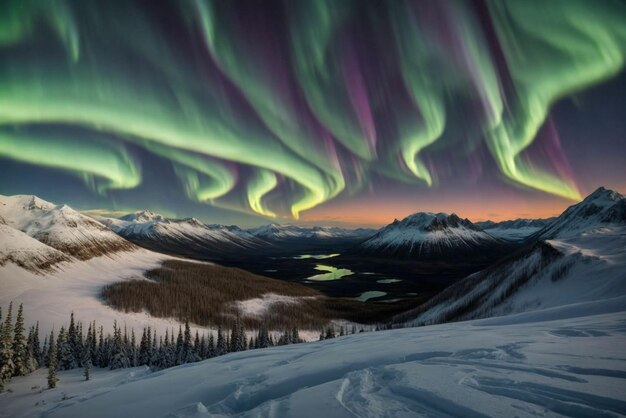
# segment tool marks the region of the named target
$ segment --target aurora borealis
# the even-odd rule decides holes
[[[533,196],[534,201],[578,201],[587,168],[568,162],[586,152],[579,144],[603,143],[609,168],[618,166],[626,149],[624,132],[599,126],[588,140],[580,140],[587,127],[574,132],[566,127],[586,114],[565,109],[560,119],[553,111],[558,103],[617,79],[622,91],[611,89],[601,101],[601,114],[625,120],[623,70],[626,51],[626,2],[605,0],[350,1],[346,0],[117,2],[1,0],[0,5],[0,162],[4,167],[0,192],[36,193],[49,179],[55,179],[56,197],[81,206],[115,210],[152,208],[187,217],[192,214],[208,220],[297,219],[319,210],[330,220],[333,209],[345,212],[382,198],[390,205],[412,194],[418,211],[422,201],[456,193],[454,185],[472,183],[472,190],[489,189],[488,196]],[[605,173],[626,184],[626,171]],[[590,116],[585,127],[599,123]]]

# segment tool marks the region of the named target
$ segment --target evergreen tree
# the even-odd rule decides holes
[[[105,347],[103,331],[103,327],[101,326],[100,326],[98,338],[98,347],[96,353],[97,353],[95,357],[95,364],[99,367],[106,367],[105,360],[106,355],[105,354]]]
[[[33,344],[33,355],[38,365],[38,367],[42,367],[44,363],[43,362],[42,347],[41,349],[39,334],[39,325],[38,320],[34,329],[33,338],[32,346]]]
[[[92,360],[90,352],[90,350],[84,350],[84,354],[83,357],[82,362],[84,369],[83,375],[84,375],[86,381],[90,380],[91,371],[92,365]]]
[[[196,331],[195,336],[193,347],[193,351],[196,357],[196,361],[200,359],[201,357],[201,344],[198,331]]]
[[[111,347],[111,354],[109,364],[110,371],[111,370],[122,368],[128,368],[130,364],[127,355],[124,345],[124,341],[121,332],[121,330],[114,321],[114,332],[113,339]]]
[[[207,358],[211,358],[216,356],[216,351],[215,340],[214,336],[212,332],[209,332],[209,335],[207,345]]]
[[[34,344],[34,339],[35,327],[31,325],[27,339],[25,354],[25,367],[27,374],[37,369],[39,365],[35,355]]]
[[[218,326],[217,337],[217,343],[215,353],[216,356],[219,356],[227,353],[227,347],[221,325]]]
[[[190,363],[197,361],[193,348],[190,326],[188,319],[185,322],[185,328],[183,342],[181,358],[181,364]]]
[[[91,369],[93,362],[93,356],[91,348],[92,346],[92,338],[93,340],[92,331],[92,326],[90,323],[87,335],[87,339],[85,343],[85,348],[83,351],[83,355],[82,362],[84,369],[84,373],[85,380],[90,380]]]
[[[89,363],[84,363],[84,370],[83,374],[85,378],[86,381],[90,380],[91,370],[91,364]]]
[[[14,335],[12,345],[14,370],[13,371],[13,376],[22,376],[27,373],[26,364],[26,343],[24,333],[25,329],[24,325],[23,306],[21,303],[19,306],[14,329]]]
[[[130,348],[129,355],[129,359],[131,367],[133,367],[137,366],[137,354],[136,343],[136,339],[134,331],[134,327],[132,330],[131,328]]]
[[[156,330],[154,330],[154,332],[153,336],[151,340],[151,345],[149,353],[150,353],[149,365],[151,366],[156,364],[158,363],[159,351],[157,345],[157,339]]]
[[[79,345],[78,330],[75,321],[73,312],[71,312],[70,319],[70,323],[68,328],[66,332],[66,342],[67,346],[66,351],[68,349],[71,360],[68,356],[67,362],[70,368],[76,368],[80,363],[80,350]],[[63,362],[60,362],[61,370],[68,370],[63,367]]]
[[[58,381],[56,374],[57,366],[57,347],[54,341],[54,333],[55,332],[51,331],[49,342],[50,349],[49,354],[48,378],[47,376],[48,388],[50,389],[55,388]]]
[[[245,334],[245,330],[241,321],[239,317],[237,317],[233,326],[231,330],[230,341],[229,348],[230,346],[230,352],[234,352],[243,351],[247,348],[247,342]]]
[[[70,370],[79,366],[75,359],[73,351],[69,342],[69,336],[67,331],[61,326],[57,340],[57,360],[58,364],[57,366],[59,370]]]
[[[90,349],[92,361],[92,363],[95,359],[97,351],[97,345],[96,328],[96,324],[95,319],[92,323],[91,328],[91,340]]]
[[[44,342],[43,347],[41,353],[41,357],[40,364],[43,368],[48,366],[48,362],[49,356],[48,358],[49,350],[48,343],[48,339],[47,335],[44,339]]]
[[[139,365],[147,365],[150,359],[149,354],[149,349],[146,330],[144,327],[140,342],[138,359]]]
[[[302,341],[300,338],[298,329],[294,326],[292,329],[291,336],[291,340],[293,344],[301,343]]]
[[[12,332],[13,328],[12,319],[12,302],[10,302],[7,315],[3,324],[0,336],[0,392],[4,389],[5,384],[10,380],[14,373],[13,352],[13,345]]]
[[[335,331],[333,327],[331,326],[326,329],[326,332],[325,339],[328,339],[335,338]]]
[[[179,330],[176,342],[175,351],[176,355],[175,364],[179,365],[183,363],[183,343],[184,341],[182,332],[182,328],[183,327],[179,326]]]
[[[200,340],[200,346],[198,352],[199,357],[203,360],[207,358],[208,358],[207,341],[207,340],[203,334]]]

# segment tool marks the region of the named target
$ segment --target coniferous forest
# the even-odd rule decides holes
[[[208,330],[204,333],[192,332],[188,320],[177,329],[166,330],[165,335],[159,335],[151,327],[144,328],[140,335],[115,322],[112,329],[106,330],[94,321],[85,324],[74,319],[74,313],[70,315],[69,322],[41,338],[38,322],[27,329],[24,322],[24,307],[20,304],[14,317],[12,302],[4,313],[0,306],[0,392],[13,377],[26,375],[40,368],[48,368],[47,386],[53,389],[58,381],[57,371],[84,368],[85,381],[90,379],[92,367],[114,369],[144,366],[157,370],[200,361],[228,353],[305,342],[300,338],[298,327],[293,327],[281,333],[272,332],[265,326],[253,331],[245,329],[242,321],[237,318],[229,329],[219,326],[215,332]],[[320,339],[334,338],[336,334],[334,328],[329,327],[321,330]],[[339,336],[347,332],[342,326]],[[353,326],[351,333],[357,332]]]

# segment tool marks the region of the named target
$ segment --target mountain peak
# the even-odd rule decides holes
[[[601,186],[583,200],[583,202],[592,202],[596,203],[602,201],[609,204],[617,201],[623,199],[623,196],[619,193],[613,190],[605,188],[606,187]]]
[[[139,222],[161,221],[165,219],[162,215],[153,212],[149,210],[141,210],[124,216],[120,218],[121,220]]]
[[[603,187],[599,187],[582,201],[569,207],[556,219],[532,237],[534,239],[550,239],[574,236],[589,230],[610,224],[626,224],[626,201],[623,195],[615,191]]]

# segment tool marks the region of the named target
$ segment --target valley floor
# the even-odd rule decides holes
[[[45,387],[45,371],[41,370],[30,376],[14,379],[9,386],[13,392],[0,394],[0,417],[39,416],[64,417],[193,417],[216,416],[322,417],[497,416],[537,416],[612,417],[626,415],[626,300],[622,298],[484,320],[352,335],[324,341],[230,354],[202,362],[153,373],[141,368],[112,371],[96,370],[91,382],[81,382],[80,371],[61,372],[58,389],[39,391],[35,386]]]

